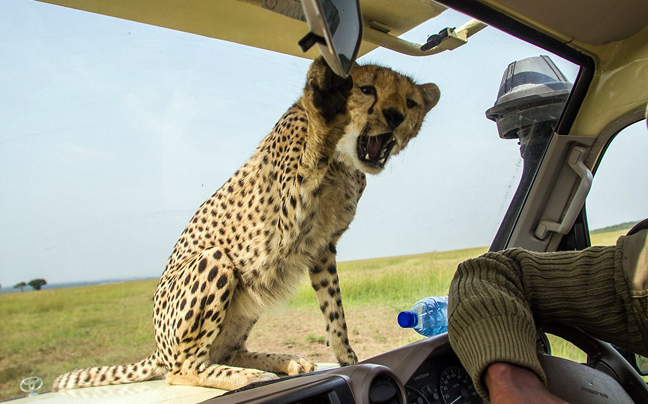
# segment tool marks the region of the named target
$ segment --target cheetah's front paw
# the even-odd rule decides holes
[[[351,76],[345,79],[335,74],[328,66],[321,56],[313,62],[308,73],[307,80],[307,89],[310,90],[313,104],[320,112],[324,119],[328,122],[332,121],[337,115],[345,113],[347,106],[347,101],[353,86],[353,81]]]
[[[294,375],[313,372],[316,367],[314,363],[302,357],[298,357],[298,358],[291,360],[287,367],[287,375]]]

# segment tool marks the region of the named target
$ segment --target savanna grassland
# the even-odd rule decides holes
[[[152,324],[152,297],[157,280],[4,294],[0,295],[0,400],[24,395],[18,387],[23,378],[35,375],[42,377],[48,388],[57,375],[76,368],[131,363],[142,359],[154,351]],[[398,312],[409,307],[421,297],[446,294],[453,274],[459,262],[486,252],[486,247],[470,249],[339,263],[338,268],[351,342],[361,360],[420,339],[414,331],[401,329],[396,322]],[[334,357],[325,345],[325,325],[313,292],[305,276],[304,283],[291,300],[284,305],[273,310],[261,319],[251,334],[248,345],[250,350],[299,354],[318,362],[334,362]],[[581,361],[585,356],[569,344],[553,340],[554,354]],[[624,229],[592,235],[594,245],[613,244],[618,236],[625,233]]]

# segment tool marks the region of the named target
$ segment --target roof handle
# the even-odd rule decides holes
[[[584,162],[587,152],[585,148],[580,146],[574,146],[570,152],[568,162],[569,165],[581,179],[580,183],[575,194],[570,203],[561,222],[560,223],[549,220],[541,220],[535,231],[535,236],[542,240],[548,236],[549,232],[553,232],[561,234],[567,234],[573,225],[580,211],[591,188],[593,176],[590,170],[585,166]]]

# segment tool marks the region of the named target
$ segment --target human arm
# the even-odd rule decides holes
[[[488,391],[484,381],[484,373],[491,364],[500,362],[512,364],[531,370],[544,382],[545,375],[537,359],[536,346],[536,326],[557,322],[581,328],[591,335],[642,353],[646,352],[648,337],[645,306],[648,289],[646,279],[648,272],[646,230],[632,236],[620,238],[616,246],[590,248],[583,251],[548,253],[539,253],[518,249],[506,250],[499,253],[489,253],[460,265],[450,287],[449,320],[449,336],[454,349],[469,372],[480,394],[487,398]]]

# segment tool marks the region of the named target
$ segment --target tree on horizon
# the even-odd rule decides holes
[[[27,286],[27,282],[26,284],[23,280],[23,282],[18,283],[12,287],[15,289],[17,289],[19,288],[21,292],[23,292],[23,288]]]

